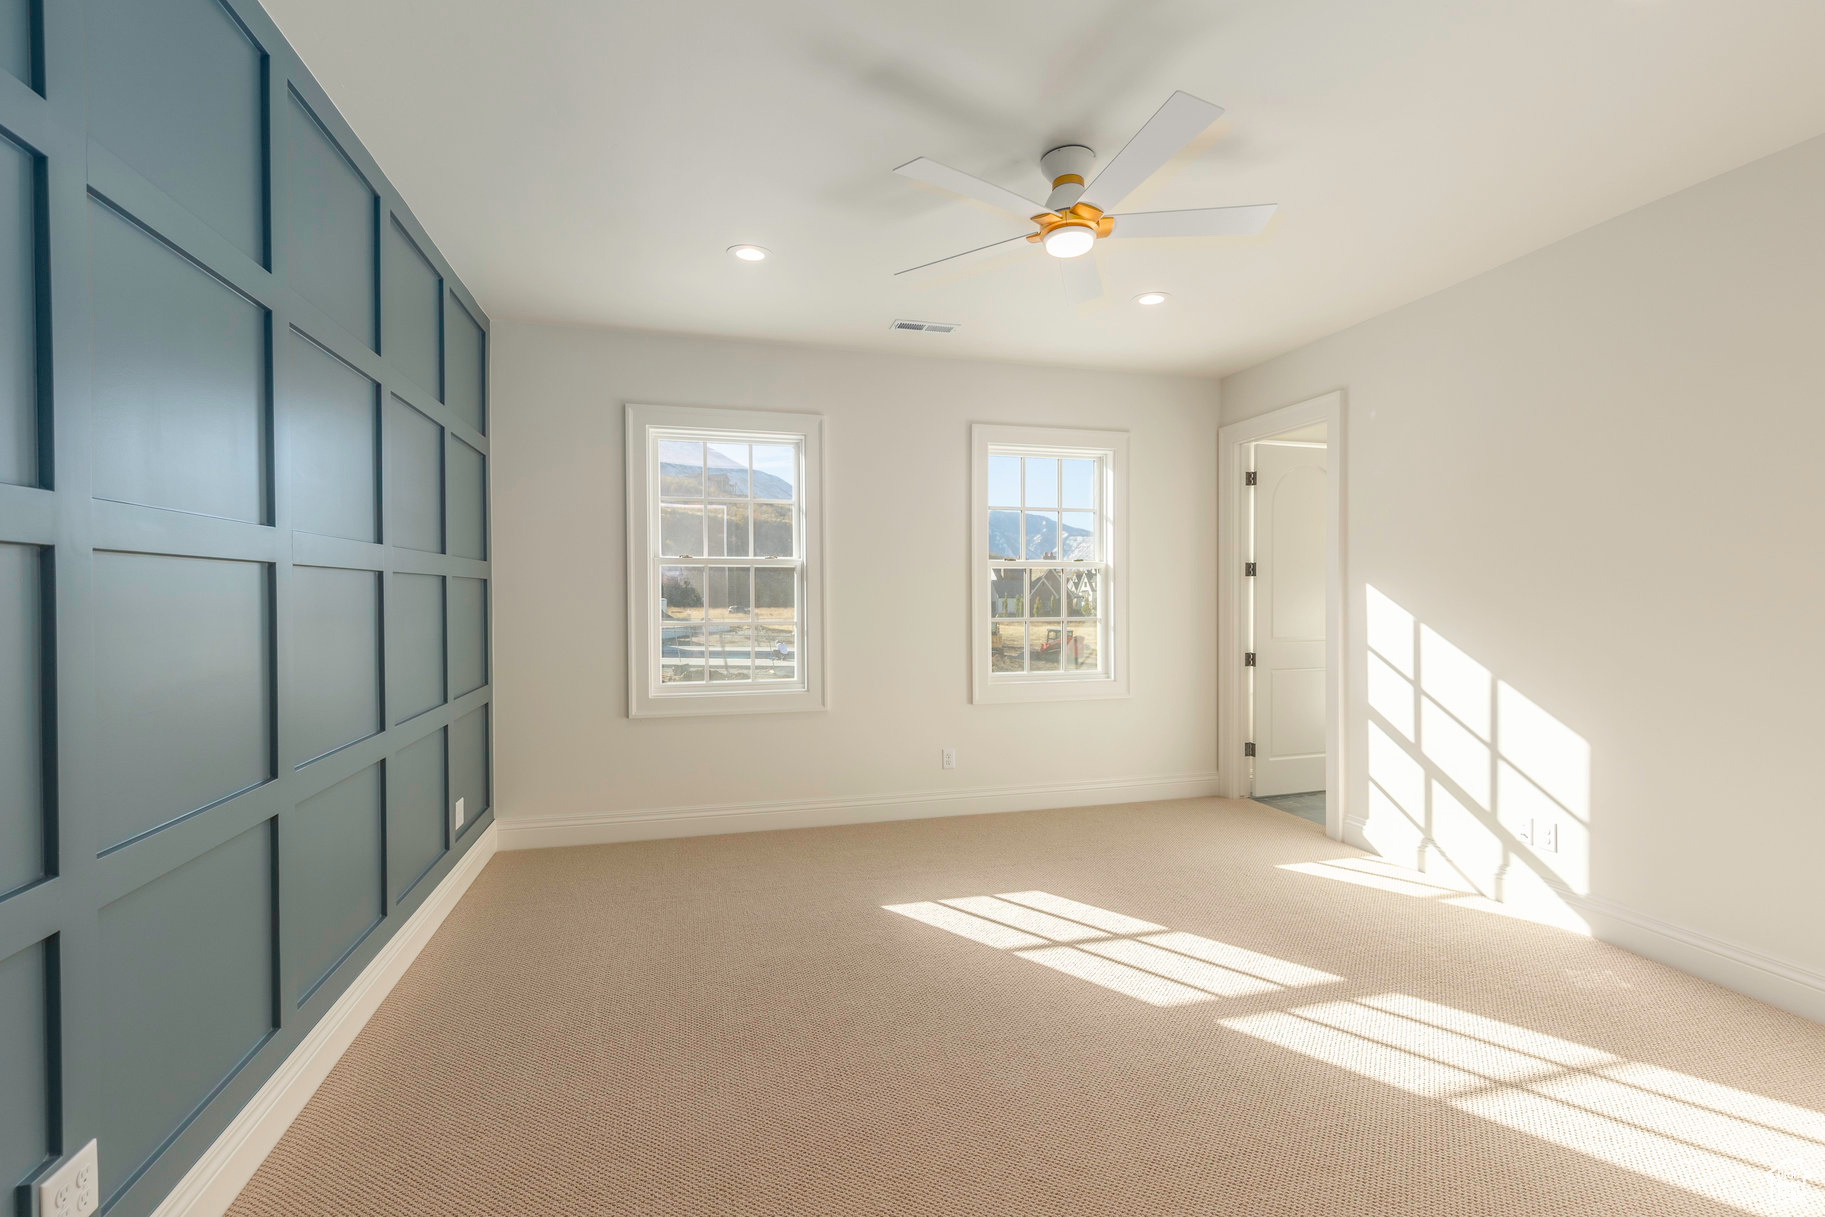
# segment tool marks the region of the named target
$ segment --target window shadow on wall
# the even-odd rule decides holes
[[[1368,813],[1364,833],[1379,853],[1548,922],[1583,929],[1574,898],[1590,894],[1592,753],[1589,742],[1519,690],[1372,585],[1367,590]]]

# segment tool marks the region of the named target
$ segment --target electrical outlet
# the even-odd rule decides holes
[[[465,798],[458,798],[453,805],[452,817],[454,830],[460,830],[465,822]]]
[[[956,757],[955,750],[951,748],[943,748],[941,751],[941,768],[945,770],[954,770],[956,767]]]
[[[1543,826],[1537,834],[1539,846],[1545,852],[1557,852],[1558,828],[1557,822],[1549,822]]]
[[[39,1212],[45,1217],[87,1217],[99,1211],[98,1143],[93,1139],[67,1159],[57,1170],[37,1183]]]

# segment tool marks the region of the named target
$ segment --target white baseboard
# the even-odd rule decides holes
[[[1355,816],[1346,816],[1341,830],[1344,843],[1372,853],[1379,853],[1367,836],[1368,823],[1367,819]]]
[[[287,1129],[498,848],[498,822],[489,825],[458,862],[316,1024],[154,1212],[153,1217],[221,1217]]]
[[[1545,889],[1580,920],[1591,937],[1817,1022],[1825,1023],[1825,973],[1800,964],[1647,914],[1605,897],[1582,894],[1548,878]],[[1345,841],[1378,856],[1386,856],[1367,834],[1370,824],[1350,818],[1345,825]],[[1402,866],[1413,865],[1410,858],[1396,857],[1391,859]]]
[[[1810,1019],[1825,1024],[1825,973],[1648,915],[1604,898],[1561,892],[1565,902],[1583,917],[1595,938]]]
[[[528,849],[872,822],[1214,796],[1220,792],[1217,773],[1121,779],[1084,782],[765,803],[687,806],[624,812],[518,818],[496,816],[501,849]]]

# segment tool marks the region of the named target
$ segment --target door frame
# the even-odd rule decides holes
[[[1249,517],[1246,480],[1246,445],[1319,421],[1327,425],[1326,635],[1326,833],[1332,840],[1343,840],[1349,771],[1342,720],[1346,702],[1347,611],[1345,578],[1347,478],[1344,390],[1335,391],[1218,428],[1218,764],[1220,793],[1231,798],[1247,797],[1246,729],[1248,719],[1247,684],[1243,681],[1242,598],[1247,588],[1243,570],[1243,521]]]

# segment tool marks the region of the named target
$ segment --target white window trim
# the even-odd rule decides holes
[[[972,702],[978,704],[1117,698],[1128,697],[1128,588],[1130,577],[1126,562],[1128,535],[1128,432],[977,424],[971,428],[972,569],[969,617],[972,642]],[[1105,600],[1107,662],[1097,674],[991,677],[988,468],[989,449],[1003,446],[1059,451],[1060,455],[1094,453],[1104,457],[1105,479],[1101,497],[1106,506],[1106,518],[1100,522],[1113,591]]]
[[[626,435],[628,638],[628,710],[630,717],[672,717],[820,711],[826,709],[822,486],[823,481],[822,418],[817,415],[724,408],[627,404]],[[658,654],[651,609],[658,592],[652,585],[658,522],[649,511],[649,476],[653,466],[653,431],[674,428],[698,428],[752,434],[757,442],[781,433],[798,437],[803,445],[802,496],[805,597],[799,611],[802,636],[798,647],[805,685],[783,689],[759,685],[731,692],[658,694]]]

